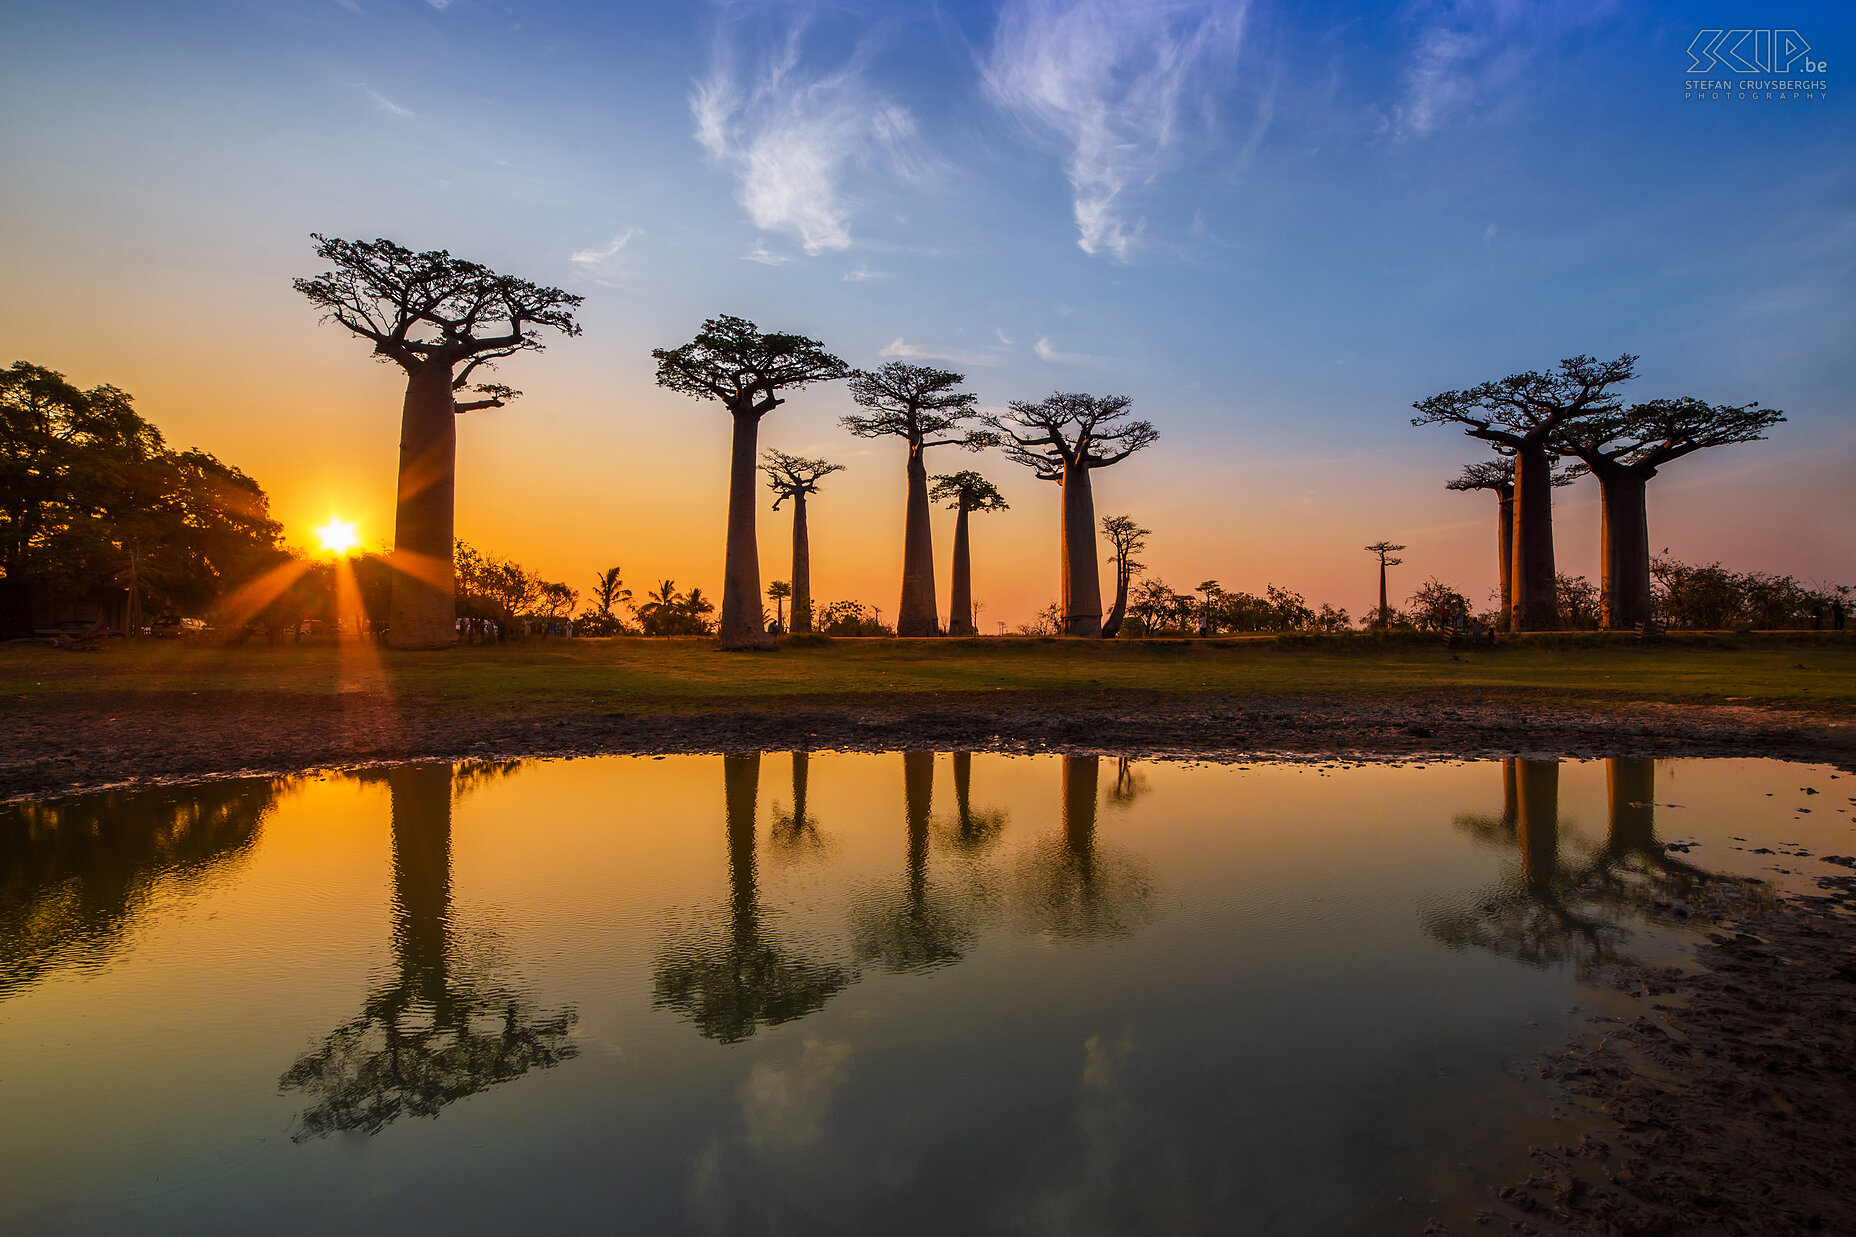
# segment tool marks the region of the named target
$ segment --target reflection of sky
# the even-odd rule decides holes
[[[391,235],[586,293],[586,336],[505,370],[530,396],[512,412],[474,415],[462,436],[460,532],[575,583],[616,558],[636,575],[717,586],[725,431],[720,415],[653,388],[647,354],[721,310],[818,335],[858,365],[906,356],[965,368],[986,405],[1067,388],[1125,392],[1164,430],[1161,446],[1099,482],[1098,503],[1157,529],[1148,563],[1180,586],[1209,575],[1258,592],[1267,578],[1362,612],[1372,584],[1356,546],[1386,536],[1413,544],[1407,584],[1437,573],[1479,595],[1494,583],[1484,504],[1438,488],[1474,450],[1445,431],[1405,426],[1411,399],[1580,352],[1643,354],[1639,394],[1765,401],[1793,414],[1775,443],[1675,465],[1655,489],[1652,538],[1683,556],[1825,576],[1846,569],[1831,530],[1849,525],[1852,231],[1851,109],[1842,90],[1828,102],[1686,104],[1679,95],[1697,19],[1678,5],[1341,4],[1319,11],[1238,0],[1008,0],[1003,5],[699,6],[332,0],[152,5],[15,0],[0,18],[6,46],[1,325],[20,356],[131,390],[174,439],[215,449],[264,480],[299,540],[333,508],[359,517],[370,543],[387,534],[398,398],[394,376],[311,316],[287,284],[312,266],[306,234]],[[851,462],[812,513],[820,595],[890,600],[902,513],[899,456],[836,431],[844,393],[797,397],[764,427],[769,442]],[[981,619],[1020,621],[1054,594],[1052,495],[991,460],[1014,507],[975,531]],[[1805,4],[1785,16],[1832,63],[1847,63],[1852,19],[1845,5]],[[1597,568],[1590,484],[1565,495],[1561,558],[1576,571]],[[773,536],[766,574],[785,575]]]
[[[1502,1123],[1529,1100],[1503,1070],[1561,1035],[1571,1006],[1601,999],[1561,970],[1517,966],[1485,950],[1448,951],[1425,934],[1425,909],[1480,897],[1515,866],[1514,846],[1477,839],[1453,822],[1502,809],[1500,767],[1140,767],[1147,790],[1126,807],[1107,802],[1114,766],[1105,761],[1095,838],[1102,855],[1141,865],[1151,912],[1123,934],[1086,936],[1044,931],[1016,905],[1014,876],[1064,834],[1059,761],[975,757],[971,801],[1006,820],[991,846],[954,848],[952,761],[938,756],[926,877],[974,927],[957,962],[907,973],[872,964],[815,1012],[725,1046],[650,999],[653,968],[663,945],[690,924],[726,930],[730,892],[719,758],[608,759],[526,764],[456,800],[451,828],[451,926],[459,935],[494,934],[497,974],[547,1008],[573,1006],[578,1056],[363,1139],[287,1140],[302,1097],[277,1091],[278,1072],[354,1011],[393,964],[388,789],[337,778],[304,779],[285,792],[241,862],[147,897],[109,966],[50,971],[3,1003],[0,1059],[35,1067],[0,1071],[0,1104],[35,1117],[0,1129],[9,1214],[30,1221],[82,1205],[90,1227],[158,1231],[221,1215],[229,1232],[296,1216],[318,1232],[356,1218],[423,1227],[548,1214],[574,1226],[763,1228],[770,1217],[851,1231],[1041,1227],[1076,1232],[1084,1217],[1125,1217],[1125,1227],[1179,1229],[1190,1216],[1245,1214],[1267,1232],[1332,1232],[1439,1167],[1524,1150],[1529,1132]],[[768,862],[775,802],[791,802],[786,756],[761,759],[757,885],[765,922],[797,956],[850,966],[860,895],[903,888],[909,845],[900,756],[813,756],[807,803],[824,843],[802,862]],[[1725,761],[1661,763],[1655,777],[1659,836],[1701,843],[1684,858],[1706,867],[1801,884],[1813,862],[1731,848],[1794,841],[1819,854],[1847,849],[1849,783],[1807,766]],[[1569,866],[1605,842],[1607,801],[1601,761],[1561,766],[1559,852]],[[1627,947],[1664,948],[1658,929],[1635,922]]]

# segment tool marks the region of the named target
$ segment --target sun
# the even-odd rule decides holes
[[[347,554],[359,545],[356,524],[331,515],[328,521],[314,530],[324,551],[339,557]]]

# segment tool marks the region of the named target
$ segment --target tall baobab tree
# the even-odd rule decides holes
[[[388,641],[395,648],[444,648],[456,643],[455,576],[452,561],[455,506],[456,414],[503,406],[520,393],[498,383],[471,384],[474,376],[517,352],[542,350],[542,329],[578,336],[574,313],[583,297],[497,273],[439,250],[416,253],[388,240],[350,241],[313,234],[317,257],[332,264],[322,275],[294,280],[294,287],[335,322],[372,343],[375,356],[400,366],[408,376],[402,416]],[[457,395],[465,390],[480,397],[459,403]]]
[[[1158,439],[1157,429],[1147,420],[1128,420],[1131,400],[1123,396],[1096,397],[1087,394],[1058,392],[1039,402],[1012,401],[1007,413],[989,415],[985,422],[1001,435],[1003,448],[1010,459],[1031,469],[1039,479],[1057,482],[1061,489],[1060,548],[1062,635],[1101,637],[1102,617],[1091,472],[1120,462]]]
[[[1375,625],[1384,628],[1389,626],[1389,609],[1387,593],[1387,567],[1401,564],[1403,560],[1390,555],[1408,548],[1404,545],[1382,541],[1364,547],[1366,551],[1377,555],[1379,566],[1379,603]]]
[[[966,378],[960,373],[894,361],[874,371],[853,371],[849,381],[852,398],[866,412],[844,416],[840,421],[851,434],[862,438],[901,437],[907,445],[907,493],[901,597],[897,617],[897,636],[930,636],[939,634],[925,451],[931,448],[952,445],[975,451],[998,443],[997,435],[983,430],[959,428],[972,417],[977,396],[956,389]]]
[[[1512,574],[1514,527],[1515,466],[1512,456],[1500,455],[1494,459],[1465,465],[1460,476],[1446,484],[1447,489],[1459,492],[1486,490],[1496,494],[1498,501],[1498,562],[1501,616],[1504,624],[1509,620],[1512,608]],[[1569,472],[1554,471],[1551,484],[1555,489],[1571,485],[1575,479]]]
[[[1552,530],[1551,470],[1554,436],[1559,427],[1576,418],[1607,415],[1619,409],[1619,398],[1611,388],[1634,377],[1636,356],[1625,354],[1604,363],[1584,354],[1563,360],[1550,372],[1526,371],[1465,390],[1446,391],[1413,404],[1420,414],[1411,424],[1453,424],[1513,455],[1515,462],[1514,534],[1511,626],[1515,631],[1556,630],[1559,624]]]
[[[1117,635],[1126,613],[1129,589],[1133,577],[1146,568],[1133,556],[1140,551],[1152,530],[1139,526],[1127,515],[1104,516],[1100,526],[1111,544],[1112,554],[1104,561],[1113,561],[1116,566],[1116,598],[1108,618],[1104,621],[1102,631],[1104,638],[1111,638]]]
[[[801,457],[770,449],[764,453],[763,471],[767,474],[769,488],[776,492],[775,511],[789,498],[793,500],[792,561],[790,585],[792,632],[812,632],[812,602],[810,586],[807,496],[816,493],[821,479],[846,467],[823,459]]]
[[[1592,414],[1562,423],[1555,432],[1556,447],[1577,456],[1600,482],[1602,504],[1601,563],[1604,626],[1611,629],[1641,627],[1650,621],[1650,545],[1647,528],[1646,486],[1665,463],[1703,449],[1764,439],[1764,430],[1784,420],[1783,413],[1754,403],[1742,406],[1712,405],[1694,397],[1644,402],[1619,411]]]
[[[763,624],[756,524],[755,494],[759,419],[785,402],[779,393],[847,376],[850,368],[815,340],[796,334],[764,332],[745,319],[726,315],[707,320],[694,340],[674,349],[653,349],[659,385],[697,398],[721,401],[733,420],[725,570],[719,643],[724,650],[776,649],[778,643]]]
[[[936,475],[929,497],[936,502],[944,502],[957,512],[951,570],[952,584],[948,630],[950,635],[971,635],[977,632],[971,588],[971,564],[969,538],[969,513],[1010,509],[995,486],[974,470],[964,470],[954,474]]]

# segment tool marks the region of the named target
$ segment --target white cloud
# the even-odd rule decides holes
[[[1005,334],[1001,328],[995,327],[995,335],[1003,346],[1009,347],[1013,345],[1013,340]]]
[[[907,360],[937,360],[957,364],[984,365],[993,363],[997,358],[986,354],[912,344],[899,337],[879,350],[879,355],[885,358]]]
[[[1492,222],[1485,227],[1484,236],[1485,243],[1492,242],[1498,233],[1498,227],[1496,223]]]
[[[377,91],[363,84],[359,87],[365,95],[383,109],[396,116],[404,118],[414,117],[416,113],[386,97]]]
[[[782,265],[792,260],[790,256],[774,252],[767,249],[764,244],[757,244],[754,250],[745,255],[741,255],[741,259],[771,266]]]
[[[628,228],[623,233],[616,235],[606,247],[599,249],[589,248],[579,250],[570,255],[570,261],[591,271],[609,267],[635,237],[642,231],[636,228]]]
[[[741,70],[725,14],[706,81],[699,83],[690,101],[698,140],[715,159],[732,168],[739,180],[739,200],[756,227],[795,235],[808,255],[851,246],[850,213],[841,186],[849,167],[881,162],[897,179],[920,182],[930,176],[935,164],[920,142],[912,114],[879,96],[865,79],[862,51],[828,76],[811,75],[800,65],[804,22],[795,22],[779,37],[741,42],[775,48],[752,72]]]
[[[1168,151],[1178,139],[1186,103],[1201,103],[1216,78],[1236,60],[1248,0],[1010,0],[1000,17],[989,59],[982,67],[983,88],[994,101],[1055,137],[1067,147],[1066,171],[1072,187],[1079,246],[1088,254],[1107,252],[1124,261],[1143,224],[1130,217],[1124,194],[1132,186],[1150,182],[1166,168]]]
[[[1040,335],[1034,346],[1035,354],[1044,361],[1054,363],[1085,363],[1094,361],[1098,358],[1084,354],[1060,352],[1049,337]]]
[[[1614,0],[1431,0],[1413,7],[1420,23],[1413,50],[1403,72],[1403,98],[1395,110],[1397,137],[1426,136],[1471,113],[1524,97],[1525,79],[1534,58],[1547,50],[1560,36],[1612,11]]]
[[[849,282],[858,282],[884,278],[888,278],[888,272],[871,271],[866,265],[860,264],[857,268],[844,272],[843,280]]]

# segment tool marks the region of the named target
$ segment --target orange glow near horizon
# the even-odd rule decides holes
[[[356,523],[343,520],[332,514],[326,522],[313,530],[323,551],[341,559],[360,546]]]

